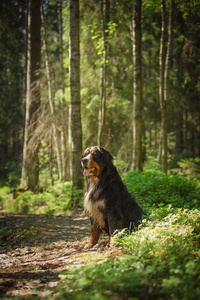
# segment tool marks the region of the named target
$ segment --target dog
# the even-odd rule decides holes
[[[83,174],[86,178],[86,184],[84,190],[84,208],[87,214],[89,215],[91,223],[91,236],[88,248],[90,248],[97,244],[102,231],[105,231],[109,236],[111,238],[115,231],[127,228],[131,231],[135,228],[137,228],[143,214],[145,215],[143,210],[132,195],[128,192],[126,187],[123,183],[116,168],[112,162],[113,158],[109,151],[102,147],[97,146],[93,146],[87,149],[82,153],[81,165],[83,169]]]

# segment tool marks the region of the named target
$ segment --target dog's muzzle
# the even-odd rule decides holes
[[[81,161],[81,165],[84,169],[84,167],[88,167],[88,162],[89,162],[88,158],[83,158]]]

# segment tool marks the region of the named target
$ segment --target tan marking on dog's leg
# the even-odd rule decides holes
[[[88,244],[87,248],[91,248],[92,247],[96,244],[97,244],[100,236],[101,231],[100,228],[95,225],[92,225],[91,230],[91,237],[89,245]]]

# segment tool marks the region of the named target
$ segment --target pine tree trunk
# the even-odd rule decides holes
[[[59,139],[57,131],[57,120],[55,110],[54,98],[53,83],[52,73],[50,65],[50,60],[48,48],[47,37],[47,32],[46,23],[43,5],[43,0],[42,3],[42,16],[43,26],[44,36],[43,41],[44,45],[45,57],[46,71],[47,75],[48,87],[48,92],[50,108],[52,120],[53,135],[54,137],[56,151],[58,168],[59,175],[59,179],[62,179],[61,160],[61,155]]]
[[[39,147],[40,141],[39,137],[30,144],[31,138],[33,138],[35,130],[38,126],[40,107],[40,72],[41,74],[40,65],[41,61],[40,48],[41,50],[40,41],[40,29],[41,25],[40,12],[40,0],[28,0],[27,19],[27,62],[26,95],[25,125],[24,139],[22,171],[21,184],[20,183],[21,188],[29,189],[35,192],[38,188],[39,182]]]
[[[108,39],[108,34],[107,29],[108,31],[109,15],[109,10],[110,4],[109,0],[102,0],[101,2],[101,6],[103,23],[102,38],[103,42],[103,46],[102,63],[100,70],[100,93],[99,114],[98,133],[97,140],[97,144],[100,145],[105,146],[105,131],[106,121],[105,123],[106,117],[105,119],[106,113],[106,70],[107,54],[108,44],[107,37]]]
[[[59,0],[59,14],[60,18],[59,22],[60,32],[60,58],[62,77],[62,125],[61,142],[62,156],[61,154],[62,160],[62,181],[67,181],[67,108],[65,100],[65,77],[64,72],[63,53],[63,28],[62,21],[63,23],[62,12],[62,0]]]
[[[28,154],[27,150],[28,142],[28,130],[30,119],[29,109],[30,105],[31,98],[30,83],[30,78],[31,58],[31,0],[28,0],[27,15],[27,42],[26,51],[27,49],[26,58],[26,95],[25,116],[25,122],[24,135],[23,156],[22,169],[22,173],[20,187],[23,188],[27,188],[28,186]]]
[[[166,13],[165,0],[161,0],[162,27],[161,35],[160,54],[160,94],[161,120],[161,158],[160,160],[163,168],[163,172],[167,173],[168,167],[168,136],[167,138],[168,130],[168,117],[169,95],[169,75],[171,59],[172,49],[172,33],[173,11],[173,0],[171,0],[170,5],[169,24],[168,35],[167,54],[165,49],[166,47],[167,30],[166,17]]]
[[[53,130],[51,130],[50,146],[49,147],[49,157],[50,171],[50,175],[51,183],[52,187],[54,185],[53,170]]]
[[[143,114],[142,91],[142,69],[141,46],[141,35],[142,37],[141,30],[141,0],[135,0],[134,4],[133,21],[133,144],[132,167],[133,170],[142,170],[142,147],[143,125]]]
[[[166,119],[166,106],[164,100],[164,81],[165,65],[166,49],[165,51],[166,43],[166,35],[167,33],[166,28],[167,30],[166,23],[166,13],[165,0],[161,0],[161,6],[162,26],[161,31],[160,52],[160,56],[159,60],[160,68],[160,81],[159,92],[159,96],[161,111],[161,128],[160,147],[160,151],[159,149],[160,156],[159,160],[160,162],[163,166],[163,171],[165,172],[167,168],[167,163],[166,159],[167,157],[165,151],[164,142],[166,147],[166,139],[167,141],[166,134],[166,124],[167,126]]]
[[[157,138],[157,99],[155,96],[154,101],[154,132],[155,148],[155,152],[157,152],[158,145]]]
[[[76,188],[80,189],[83,185],[81,177],[82,177],[82,171],[79,162],[81,157],[82,151],[82,136],[81,113],[80,90],[80,53],[79,30],[79,0],[71,0],[70,3],[70,76],[71,98],[70,104],[71,106],[71,118],[70,122],[71,126],[72,153],[72,171],[73,191],[75,187]],[[74,195],[72,195],[72,204],[75,205],[74,200]]]

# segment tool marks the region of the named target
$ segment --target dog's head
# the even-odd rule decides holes
[[[99,177],[101,173],[103,168],[112,161],[113,158],[109,151],[108,152],[105,148],[96,146],[93,146],[89,148],[85,149],[82,155],[81,165],[84,170],[83,175],[86,177],[91,177],[91,176],[95,177]]]

